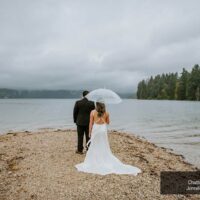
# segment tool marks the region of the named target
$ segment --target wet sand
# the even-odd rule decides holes
[[[160,195],[160,171],[197,171],[196,167],[186,162],[182,156],[176,155],[169,150],[157,146],[143,139],[124,133],[113,131],[109,132],[109,140],[112,151],[119,159],[125,163],[139,167],[143,172],[137,176],[127,175],[119,175],[113,174],[104,176],[93,174],[78,172],[74,166],[84,160],[85,154],[81,155],[75,154],[77,135],[76,131],[70,130],[61,130],[43,129],[36,132],[18,132],[5,134],[0,136],[0,200],[27,200],[31,199],[46,200],[82,200],[89,199],[93,200],[100,199],[109,199],[154,200],[161,199],[165,200],[184,199],[188,199],[195,200],[200,198],[200,195]]]

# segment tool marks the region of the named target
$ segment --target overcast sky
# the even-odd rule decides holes
[[[183,67],[189,70],[195,64],[200,64],[200,0],[168,0],[164,1],[158,0],[73,0],[0,0],[0,87],[27,89],[91,89],[102,87],[110,88],[118,91],[131,92],[135,90],[139,81],[152,75],[171,72],[181,72]]]

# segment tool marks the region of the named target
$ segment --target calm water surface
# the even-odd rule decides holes
[[[111,122],[109,129],[115,129],[132,133],[146,138],[150,141],[156,143],[157,145],[173,149],[177,153],[184,155],[188,161],[200,167],[200,102],[178,101],[140,100],[124,100],[120,105],[109,105],[107,109],[110,112]],[[48,127],[55,128],[75,128],[72,117],[73,107],[75,100],[70,99],[0,99],[0,135],[11,130],[31,130]]]

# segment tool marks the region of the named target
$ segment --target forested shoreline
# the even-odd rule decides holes
[[[179,77],[178,73],[168,73],[160,75],[156,75],[155,77],[151,76],[149,79],[140,81],[138,84],[137,91],[137,98],[140,99],[156,99],[177,100],[193,100],[200,101],[200,69],[199,65],[195,64],[192,69],[191,72],[187,71],[184,67]]]

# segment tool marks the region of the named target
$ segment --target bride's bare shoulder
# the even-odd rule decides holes
[[[106,116],[109,116],[109,112],[106,112]]]
[[[91,111],[91,114],[94,115],[96,111],[95,109]]]

